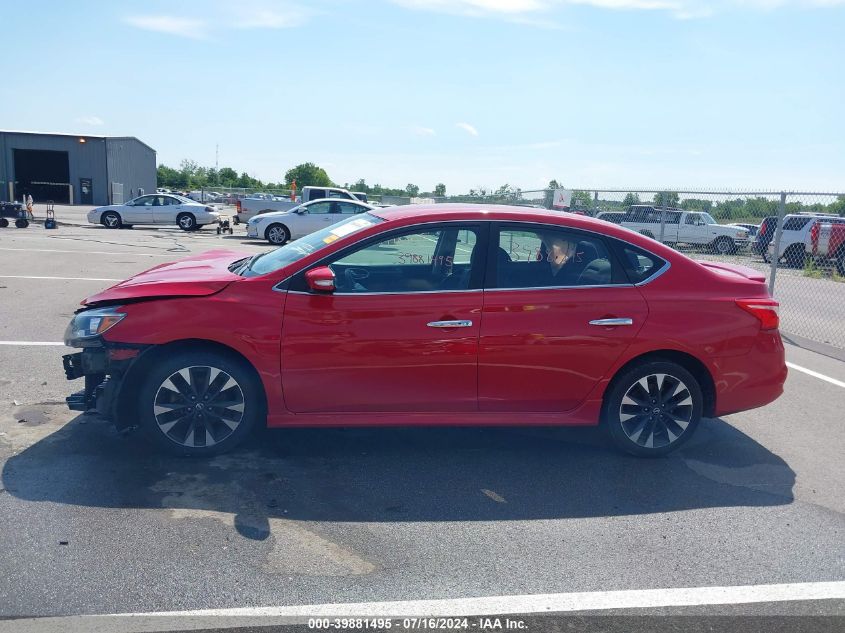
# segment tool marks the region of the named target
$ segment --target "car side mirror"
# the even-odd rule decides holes
[[[336,289],[335,282],[335,276],[330,267],[322,266],[310,270],[305,273],[305,278],[308,285],[312,291],[323,292],[332,292]]]
[[[305,209],[296,209],[295,212],[296,213],[300,215],[307,213],[307,210]]]

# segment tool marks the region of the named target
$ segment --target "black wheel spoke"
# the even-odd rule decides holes
[[[642,448],[663,448],[675,442],[686,430],[692,419],[693,410],[691,393],[685,384],[678,378],[669,374],[650,374],[639,379],[631,385],[623,397],[619,409],[619,419],[623,431],[630,441]]]
[[[207,366],[190,366],[173,373],[161,383],[154,401],[154,416],[159,429],[168,439],[180,445],[191,448],[204,448],[213,446],[227,439],[240,425],[244,415],[245,402],[242,388],[231,375],[219,368]]]

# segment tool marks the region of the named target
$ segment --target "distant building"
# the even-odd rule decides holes
[[[20,200],[29,193],[37,203],[52,201],[59,204],[102,205],[127,201],[141,189],[146,193],[156,192],[156,151],[135,137],[112,137],[65,134],[49,134],[0,130],[0,201]]]

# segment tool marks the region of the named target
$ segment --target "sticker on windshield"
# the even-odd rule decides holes
[[[329,244],[339,239],[339,236],[335,235],[329,235],[323,239],[323,243]]]
[[[340,238],[367,227],[374,224],[370,221],[362,218],[358,218],[331,230],[331,234],[336,235],[335,239]]]

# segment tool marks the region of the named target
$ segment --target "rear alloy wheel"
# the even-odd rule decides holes
[[[651,361],[634,366],[614,381],[605,399],[604,418],[611,439],[618,448],[633,455],[649,457],[664,455],[674,450],[689,439],[700,421],[703,409],[703,399],[701,389],[695,377],[679,365],[666,361]]]
[[[735,251],[736,249],[735,243],[730,238],[724,237],[719,237],[714,242],[712,247],[714,252],[721,255],[727,255]]]
[[[121,218],[119,214],[113,211],[108,211],[102,215],[101,222],[106,228],[115,229],[121,228],[122,224]]]
[[[180,228],[185,231],[191,231],[196,230],[197,225],[195,217],[189,213],[181,213],[177,218],[177,223]]]
[[[149,374],[141,390],[139,403],[141,426],[149,437],[158,445],[169,452],[184,455],[214,455],[230,450],[242,441],[254,426],[261,413],[261,392],[256,385],[257,379],[242,362],[224,355],[200,351],[178,354],[158,364]]]
[[[265,237],[271,244],[279,246],[284,245],[290,238],[289,232],[287,228],[280,224],[271,224],[265,232]]]

